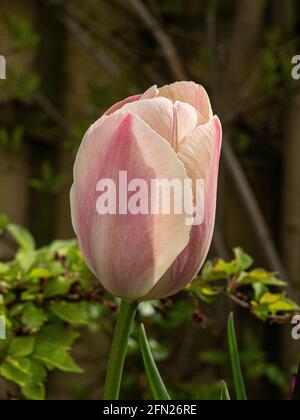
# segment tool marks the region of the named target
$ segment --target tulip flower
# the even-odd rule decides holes
[[[71,205],[73,226],[87,265],[108,291],[128,303],[168,297],[182,290],[197,274],[207,256],[213,235],[215,217],[218,174],[222,134],[220,120],[213,114],[209,98],[203,87],[192,82],[179,82],[160,88],[152,87],[143,94],[130,97],[112,106],[87,132],[79,149],[74,168],[74,181],[71,191]],[[186,192],[185,211],[181,213],[171,212],[167,214],[142,211],[137,214],[128,213],[124,203],[116,209],[116,203],[110,204],[114,211],[100,215],[97,207],[99,203],[99,191],[103,189],[102,180],[111,180],[116,186],[115,194],[120,195],[122,187],[119,181],[119,173],[126,173],[128,181],[143,180],[149,185],[152,179],[178,180],[183,183],[188,179],[192,181]],[[203,206],[203,219],[201,224],[187,223],[187,215],[198,206]],[[204,200],[197,200],[198,189],[194,186],[197,180],[203,180],[204,190]],[[123,313],[123,318],[129,317],[129,311]]]
[[[91,270],[109,292],[128,301],[144,300],[164,298],[176,293],[185,287],[199,271],[208,253],[214,228],[218,172],[221,141],[221,126],[218,118],[213,116],[208,96],[202,87],[191,82],[181,82],[158,89],[155,86],[142,95],[131,97],[113,106],[87,132],[78,153],[74,169],[74,182],[71,193],[71,204],[73,225],[86,261]],[[155,215],[151,214],[128,215],[120,214],[99,215],[96,210],[97,196],[96,185],[100,179],[111,179],[118,183],[119,171],[126,171],[129,179],[143,179],[149,182],[151,178],[164,179],[204,179],[205,195],[204,221],[201,225],[191,226],[186,225],[186,214]]]

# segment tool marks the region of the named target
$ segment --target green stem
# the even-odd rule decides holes
[[[122,300],[119,310],[109,359],[105,384],[103,398],[105,400],[118,400],[122,376],[128,341],[130,335],[138,304],[136,303],[129,303]]]

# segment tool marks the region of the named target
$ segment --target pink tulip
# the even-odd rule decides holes
[[[71,190],[71,205],[73,225],[84,257],[89,267],[108,291],[128,301],[145,300],[168,297],[183,289],[196,275],[207,257],[214,229],[219,162],[222,137],[222,131],[219,119],[213,115],[208,95],[202,87],[192,82],[179,82],[159,89],[155,85],[142,95],[134,96],[116,104],[111,108],[87,131],[78,153],[74,168],[74,183]],[[120,214],[110,214],[100,215],[95,208],[100,193],[96,190],[97,183],[103,179],[112,179],[117,185],[120,171],[126,171],[129,180],[142,179],[148,182],[152,179],[204,180],[205,190],[204,220],[202,224],[190,226],[186,222],[186,214]],[[188,207],[195,205],[196,193],[194,188],[190,192]]]

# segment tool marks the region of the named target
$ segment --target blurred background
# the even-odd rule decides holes
[[[214,111],[221,119],[225,134],[220,181],[217,222],[211,257],[231,258],[231,248],[240,245],[253,256],[257,265],[279,272],[282,279],[290,281],[289,294],[297,300],[300,278],[300,83],[292,78],[292,57],[300,53],[300,3],[296,0],[85,0],[0,0],[0,54],[6,57],[8,78],[0,81],[0,213],[5,213],[15,222],[29,228],[41,247],[55,238],[74,238],[70,220],[69,193],[74,157],[85,130],[112,104],[124,97],[145,91],[152,84],[163,85],[178,80],[195,80],[209,91]],[[288,376],[299,355],[299,344],[292,342],[288,329],[276,326],[267,328],[241,312],[240,328],[249,380],[253,381],[253,393],[257,398],[281,396],[286,393]],[[219,320],[219,327],[202,334],[189,324],[184,330],[184,345],[179,349],[178,332],[174,324],[172,352],[179,352],[178,368],[182,373],[180,398],[214,397],[215,379],[227,363],[223,353],[210,350],[222,347],[222,327],[228,304],[222,303],[210,310],[214,318]],[[86,365],[87,373],[82,380],[82,392],[71,390],[72,376],[54,377],[50,380],[49,396],[65,398],[97,396],[98,380],[95,376],[95,368],[102,372],[100,352],[104,366],[108,347],[107,337],[89,335],[76,351]],[[0,260],[5,261],[12,257],[15,250],[10,241],[2,240],[0,244]],[[174,358],[157,349],[170,382]],[[189,309],[183,305],[179,317]]]

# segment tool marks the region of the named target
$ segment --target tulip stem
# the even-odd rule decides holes
[[[111,349],[109,359],[105,384],[103,398],[105,400],[118,400],[124,364],[127,348],[128,341],[137,309],[138,305],[137,303],[129,303],[122,300],[119,310]]]

